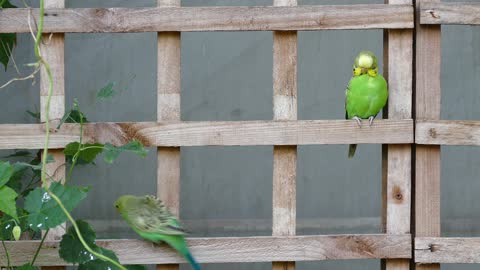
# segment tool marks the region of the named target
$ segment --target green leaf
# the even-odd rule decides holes
[[[100,259],[96,259],[83,263],[79,265],[78,270],[106,270],[119,269],[116,266],[109,262],[104,261]],[[118,258],[113,251],[103,248],[96,246],[95,251],[103,255],[116,261],[117,262],[119,262]]]
[[[79,142],[72,142],[67,145],[64,150],[64,153],[69,160],[71,160],[76,153],[80,150],[80,152],[78,155],[78,161],[82,161],[85,163],[91,163],[94,161],[98,154],[100,154],[103,150],[104,145],[102,144],[97,143],[93,144],[82,144],[81,146]]]
[[[7,158],[22,157],[27,157],[31,156],[31,152],[29,151],[24,150],[20,151],[15,151],[15,153],[5,156],[3,156],[3,158]]]
[[[12,217],[18,222],[19,222],[18,215],[17,217],[16,202],[15,198],[16,199],[18,195],[14,190],[6,186],[4,186],[0,188],[0,211],[1,211],[8,215]]]
[[[114,83],[115,82],[111,82],[109,83],[98,91],[96,96],[97,100],[104,101],[109,99],[116,95],[117,92],[113,89]]]
[[[36,270],[38,269],[30,264],[25,264],[21,266],[16,268],[16,270]]]
[[[13,189],[18,193],[20,193],[22,188],[22,178],[23,178],[28,167],[18,162],[13,164],[13,173],[8,182],[7,185]]]
[[[143,265],[123,265],[129,270],[147,270],[147,268]]]
[[[10,179],[13,173],[13,166],[8,162],[6,162],[0,161],[0,187],[4,186]]]
[[[16,225],[12,218],[9,216],[4,214],[3,217],[0,218],[0,240],[12,240],[13,238],[12,231],[14,226]]]
[[[64,115],[60,121],[59,126],[58,124],[57,129],[59,129],[63,123],[87,123],[88,121],[87,119],[82,112],[77,109],[72,109],[64,114]]]
[[[11,56],[11,54],[16,43],[16,34],[14,33],[0,33],[0,61],[4,66],[6,72],[8,64]]]
[[[40,230],[45,230],[49,228],[53,228],[67,220],[66,216],[58,204],[48,193],[44,188],[36,188],[25,197],[25,209],[29,212],[28,221],[30,228],[35,231]],[[87,195],[89,188],[85,187],[68,186],[55,182],[50,187],[50,191],[58,197],[68,211],[72,211]]]
[[[93,259],[93,255],[85,249],[79,239],[75,230],[73,226],[70,226],[66,233],[62,237],[60,244],[59,254],[61,258],[67,262],[76,264],[85,262],[89,261]],[[76,222],[79,228],[80,232],[88,246],[92,248],[96,247],[95,242],[96,236],[95,232],[91,226],[86,222],[82,220],[77,220]]]
[[[6,69],[13,49],[16,43],[16,34],[14,33],[1,33],[0,36],[0,64],[1,62],[4,66],[6,71]],[[13,5],[7,0],[0,0],[1,6],[0,4],[0,8],[15,8],[17,7]]]
[[[40,112],[33,112],[29,110],[28,110],[25,112],[35,119],[40,120],[41,116]]]
[[[105,145],[105,156],[104,158],[105,162],[109,163],[110,164],[114,162],[118,157],[120,153],[125,152],[131,152],[139,156],[144,157],[148,154],[148,152],[144,147],[142,143],[136,140],[134,140],[120,147],[116,147],[111,144],[107,143]]]
[[[0,3],[2,3],[0,6],[2,8],[15,8],[17,7],[13,5],[7,0],[0,0]]]

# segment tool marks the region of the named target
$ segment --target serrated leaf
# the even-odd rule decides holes
[[[104,261],[100,259],[96,259],[83,263],[79,265],[78,270],[110,270],[117,269],[119,268],[109,262]],[[101,254],[114,260],[117,262],[119,262],[118,258],[114,252],[110,250],[96,246],[95,251],[101,253]]]
[[[96,96],[97,100],[104,101],[109,99],[116,95],[116,91],[113,89],[114,83],[115,82],[111,82],[109,83],[98,91]]]
[[[0,33],[0,61],[4,66],[6,72],[8,64],[11,56],[11,54],[16,43],[16,34],[14,33]]]
[[[136,140],[134,140],[122,146],[118,147],[113,146],[112,144],[106,143],[105,146],[105,156],[104,158],[105,162],[109,163],[110,164],[114,162],[118,157],[120,153],[125,152],[130,152],[142,157],[147,157],[145,156],[149,153],[148,152],[144,147],[142,143]]]
[[[36,188],[25,197],[25,208],[29,213],[28,220],[29,226],[33,231],[41,230],[45,230],[49,228],[53,228],[67,220],[66,216],[58,204],[48,193],[44,188]],[[55,182],[50,186],[50,191],[58,197],[68,211],[72,211],[86,196],[89,189],[90,188],[74,186],[65,186],[59,183]]]
[[[76,264],[80,263],[84,263],[94,259],[94,257],[91,253],[86,250],[80,241],[75,230],[72,225],[62,237],[60,244],[59,255],[63,259],[67,262]],[[76,222],[79,228],[80,232],[88,246],[92,248],[96,247],[95,242],[96,236],[95,232],[91,226],[86,222],[82,220],[77,220]]]
[[[16,203],[16,199],[18,195],[14,190],[9,187],[5,186],[4,186],[0,188],[0,211],[1,211],[8,215],[12,217],[18,222],[19,222],[18,215],[17,217]]]
[[[10,179],[13,173],[13,166],[8,162],[6,162],[0,161],[0,187],[4,186]]]
[[[36,270],[38,269],[30,264],[24,264],[24,265],[17,267],[16,270]]]
[[[64,154],[71,160],[75,154],[80,150],[78,149],[82,149],[84,150],[81,150],[78,156],[78,160],[76,161],[81,161],[85,163],[91,163],[94,161],[98,154],[100,154],[103,150],[104,145],[102,144],[97,143],[93,144],[86,144],[80,145],[80,143],[78,142],[72,142],[67,145],[64,150]]]

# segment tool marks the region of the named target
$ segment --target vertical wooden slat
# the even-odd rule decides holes
[[[383,152],[384,157],[382,163],[383,167],[383,221],[385,233],[390,234],[410,234],[411,206],[411,145],[395,145],[389,144]],[[412,30],[388,30],[384,32],[386,36],[384,40],[384,62],[385,74],[389,87],[389,96],[387,113],[389,119],[403,119],[412,117],[412,102],[413,54],[413,34]],[[407,270],[410,266],[410,261],[403,259],[395,259],[393,260],[385,260],[381,268],[391,270]],[[385,0],[385,4],[412,4],[412,0]]]
[[[441,89],[440,81],[441,71],[441,25],[420,25],[419,20],[420,4],[424,3],[439,2],[441,0],[416,0],[416,27],[415,42],[416,46],[415,55],[415,118],[421,120],[425,119],[432,120],[440,119]],[[437,237],[441,236],[440,221],[440,146],[434,146],[416,145],[415,154],[415,226],[414,237]],[[440,264],[416,264],[415,268],[418,270],[440,270]]]
[[[288,32],[274,32],[273,37],[273,89],[274,91],[273,102],[274,120],[297,120],[297,32],[293,31]],[[274,236],[287,235],[295,235],[296,225],[296,180],[297,146],[274,146],[273,153],[273,209],[272,232]],[[295,262],[272,262],[272,269],[277,270],[291,270],[295,269]],[[293,6],[297,5],[297,0],[274,0],[274,6]]]
[[[64,67],[64,34],[57,34],[51,35],[47,33],[42,36],[43,41],[40,48],[42,56],[50,66],[53,79],[53,91],[50,106],[49,120],[52,122],[51,126],[54,126],[56,122],[63,117],[65,109],[65,90]],[[57,149],[48,151],[53,157],[55,162],[47,164],[46,171],[47,175],[51,176],[50,181],[59,181],[63,182],[65,179],[65,158],[61,149]],[[46,118],[45,111],[48,95],[48,77],[45,70],[42,67],[40,78],[40,111],[41,121],[44,122]],[[47,241],[54,240],[60,240],[65,231],[67,225],[63,224],[50,230],[46,238]],[[45,0],[45,8],[65,8],[65,0]],[[42,267],[42,269],[51,270],[67,269],[63,266],[54,266],[52,267]]]
[[[157,93],[157,117],[158,121],[180,121],[180,93],[181,89],[180,60],[180,32],[163,32],[158,34],[158,56]],[[157,159],[158,163],[157,172],[157,194],[166,204],[172,212],[179,218],[180,192],[180,147],[159,147],[157,150]],[[180,6],[180,0],[157,0],[158,6]],[[178,263],[173,265],[157,265],[156,270],[179,270]]]

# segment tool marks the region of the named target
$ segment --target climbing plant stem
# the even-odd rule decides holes
[[[98,258],[111,263],[117,267],[122,270],[129,270],[116,261],[102,254],[96,252],[88,246],[80,232],[79,228],[72,216],[71,216],[69,212],[62,203],[60,199],[52,192],[48,190],[49,195],[57,202],[69,220],[71,222],[80,241],[87,251]]]
[[[11,269],[11,265],[9,253],[5,244],[3,240],[1,241],[3,246],[3,247],[5,251],[7,262],[7,269]]]
[[[31,263],[32,267],[33,266],[35,261],[36,261],[37,258],[43,244],[48,234],[50,229],[49,229],[45,231],[43,236],[42,237],[41,241],[38,247],[37,248]]]

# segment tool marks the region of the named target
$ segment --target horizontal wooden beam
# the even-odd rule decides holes
[[[394,5],[373,4],[369,5],[349,5],[278,7],[162,7],[140,8],[87,8],[65,9],[46,9],[45,16],[44,32],[61,33],[71,32],[84,33],[111,32],[152,32],[175,31],[262,31],[287,30],[359,29],[404,28],[413,28],[413,7],[409,5]],[[16,8],[18,9],[0,9],[0,33],[19,32],[29,32],[28,18],[38,18],[39,9]]]
[[[473,145],[480,146],[480,121],[463,121],[443,120],[429,121],[419,120],[416,122],[415,137],[416,144],[439,145]]]
[[[415,237],[415,262],[418,263],[480,263],[480,238],[476,237],[469,238],[465,237],[460,238],[440,237]]]
[[[301,261],[351,259],[409,258],[411,258],[411,235],[365,234],[363,235],[331,235],[309,236],[283,236],[273,237],[269,236],[247,237],[199,238],[188,238],[188,244],[195,258],[201,263],[254,262],[289,261]],[[156,245],[150,242],[139,240],[104,240],[96,241],[98,245],[113,250],[118,256],[121,262],[125,264],[160,264],[185,263],[184,259],[164,245]],[[20,265],[30,261],[40,241],[19,241],[17,242],[5,242],[10,255],[12,265]],[[40,252],[36,262],[40,266],[67,265],[58,255],[58,241],[53,242],[46,242]],[[0,248],[0,262],[5,263],[6,259],[4,250]]]
[[[420,24],[449,24],[472,25],[476,25],[480,24],[480,3],[475,3],[471,2],[465,3],[460,2],[444,3],[430,3],[426,2],[421,4],[420,17]]]
[[[413,119],[404,120],[376,120],[371,127],[366,121],[360,129],[354,120],[311,120],[289,121],[229,121],[207,122],[158,122],[116,123],[87,123],[84,128],[84,142],[108,142],[118,146],[134,139],[139,140],[146,146],[230,146],[263,145],[290,145],[367,143],[378,144],[406,144],[413,143]],[[1,124],[0,129],[0,149],[38,149],[43,147],[44,139],[44,124]],[[62,148],[70,142],[78,140],[80,132],[78,124],[64,124],[60,129],[53,132],[50,141],[50,148]]]

